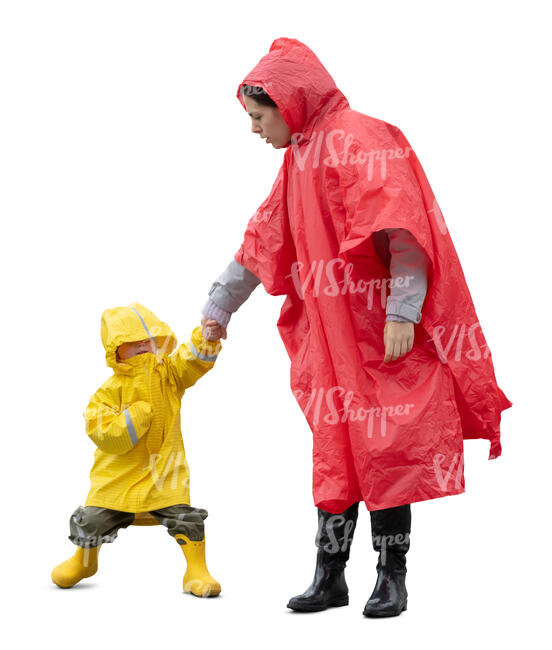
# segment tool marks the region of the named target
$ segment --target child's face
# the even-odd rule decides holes
[[[145,339],[140,341],[123,343],[117,349],[117,354],[119,359],[124,360],[140,354],[149,353],[155,353],[155,347],[153,339]]]

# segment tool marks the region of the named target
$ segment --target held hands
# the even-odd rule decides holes
[[[215,341],[219,339],[226,339],[227,337],[226,329],[219,324],[216,320],[212,319],[207,319],[206,317],[202,317],[201,321],[202,335],[204,339],[211,341]]]
[[[410,322],[386,321],[384,328],[384,342],[385,350],[384,363],[395,360],[404,355],[412,349],[414,341],[414,324]]]

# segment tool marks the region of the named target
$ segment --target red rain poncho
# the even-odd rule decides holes
[[[341,512],[354,502],[363,500],[370,511],[464,492],[463,438],[485,438],[491,442],[489,459],[500,455],[500,411],[513,406],[496,383],[491,355],[480,326],[455,248],[423,169],[404,135],[397,127],[353,110],[315,54],[297,39],[279,38],[242,83],[264,88],[277,105],[292,133],[292,143],[286,147],[284,160],[270,194],[250,220],[235,260],[255,274],[270,295],[286,295],[277,325],[291,361],[291,387],[313,433],[313,492],[315,505],[333,513]],[[372,233],[389,228],[407,228],[429,256],[428,288],[412,351],[394,361],[385,364],[383,335],[390,278],[387,255]]]

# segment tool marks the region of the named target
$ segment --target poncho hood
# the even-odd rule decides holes
[[[311,49],[296,39],[286,38],[279,38],[273,41],[268,54],[264,56],[239,85],[236,95],[245,109],[245,105],[240,90],[243,84],[262,87],[274,101],[295,138],[301,144],[307,142],[313,129],[320,119],[350,106],[347,99],[337,87],[333,79]],[[302,137],[297,138],[297,133],[301,133]]]

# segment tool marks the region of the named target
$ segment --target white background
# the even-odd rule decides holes
[[[12,647],[54,643],[57,648],[239,646],[250,648],[369,647],[479,648],[511,642],[534,645],[545,632],[550,571],[550,333],[550,164],[549,37],[544,2],[141,2],[20,1],[0,4],[0,205],[2,220],[3,496],[2,585]],[[206,521],[208,565],[224,589],[218,599],[198,599],[181,592],[185,558],[163,527],[130,527],[100,553],[100,572],[73,590],[60,590],[50,582],[50,570],[76,550],[67,538],[69,514],[86,499],[94,447],[84,432],[82,414],[90,396],[109,375],[100,338],[100,315],[105,308],[140,301],[169,323],[183,343],[197,324],[210,285],[238,250],[247,222],[270,190],[284,154],[250,133],[250,120],[235,96],[238,84],[281,35],[299,39],[314,50],[354,109],[397,125],[405,133],[426,171],[457,249],[493,359],[499,385],[514,404],[502,419],[503,456],[488,462],[488,441],[466,441],[466,494],[413,504],[412,544],[408,557],[409,610],[395,619],[369,620],[361,612],[374,586],[377,555],[371,550],[369,515],[362,504],[347,574],[351,606],[305,616],[286,609],[288,598],[306,589],[314,574],[316,517],[311,491],[311,432],[289,388],[289,361],[275,324],[284,297],[273,298],[259,288],[232,319],[216,368],[184,395],[182,416],[184,441],[191,470],[191,503],[210,510]]]

